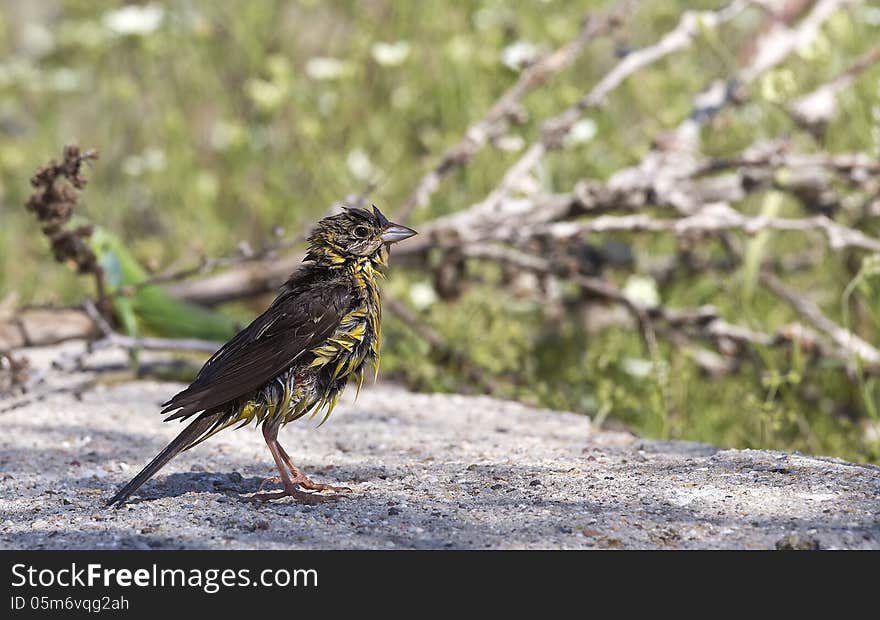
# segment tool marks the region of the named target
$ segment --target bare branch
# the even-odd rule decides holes
[[[865,70],[880,61],[880,45],[866,53],[833,80],[798,98],[787,106],[789,112],[797,122],[810,131],[817,132],[821,131],[837,115],[837,96],[844,90],[853,84]]]
[[[499,184],[479,206],[479,210],[492,211],[513,192],[515,187],[536,167],[548,150],[560,148],[572,128],[585,111],[599,106],[611,92],[636,72],[679,50],[689,46],[703,28],[714,28],[740,14],[748,5],[746,1],[735,0],[718,11],[695,12],[690,10],[684,13],[678,25],[652,46],[631,52],[581,99],[559,115],[545,122],[541,139],[531,145],[516,163],[510,167]]]
[[[291,238],[280,240],[263,248],[256,252],[250,250],[246,244],[240,244],[238,252],[232,255],[213,258],[213,257],[202,256],[198,264],[178,270],[169,270],[151,277],[137,284],[125,288],[119,292],[125,294],[151,286],[182,281],[197,275],[213,272],[217,270],[253,262],[257,262],[273,258],[281,251],[295,247],[304,241],[306,235],[302,234]]]
[[[844,6],[856,3],[861,0],[819,0],[815,5],[810,13],[792,28],[783,21],[776,21],[772,30],[759,42],[756,55],[752,63],[739,73],[739,79],[744,83],[750,83],[762,74],[783,62],[790,54],[799,49],[804,49],[816,39],[822,26],[830,17]]]
[[[766,154],[755,156],[751,155],[735,158],[721,158],[708,161],[692,172],[690,176],[696,178],[712,173],[731,168],[768,168],[773,170],[783,168],[824,168],[844,176],[851,177],[854,182],[860,182],[870,175],[880,175],[880,162],[862,153],[816,153],[812,154],[786,153],[782,148]]]
[[[115,347],[130,350],[172,351],[212,353],[217,351],[223,343],[196,339],[174,339],[150,337],[131,337],[115,332],[111,332],[101,339],[90,344],[91,351]]]
[[[652,203],[671,206],[684,213],[692,213],[701,208],[706,197],[689,184],[682,181],[705,166],[694,151],[700,127],[709,121],[731,98],[731,85],[750,82],[785,59],[800,45],[806,45],[817,36],[819,27],[841,6],[849,0],[822,0],[797,26],[791,27],[786,19],[775,21],[757,42],[757,51],[750,63],[725,82],[718,82],[705,92],[696,96],[691,114],[674,130],[655,139],[655,147],[637,165],[618,171],[609,179],[603,197],[613,199],[624,195],[628,202],[647,204],[649,195]],[[734,1],[718,12],[686,13],[674,29],[653,46],[632,53],[576,104],[548,123],[566,135],[583,111],[600,103],[610,91],[637,70],[692,42],[698,31],[696,26],[708,24],[716,26],[735,17],[748,5]],[[464,211],[436,220],[426,227],[427,232],[450,230],[459,232],[472,229],[474,222],[497,222],[507,219],[511,205],[517,205],[509,198],[513,190],[545,155],[548,135],[546,131],[541,141],[534,144],[507,172],[499,184],[482,203],[477,203]],[[743,186],[731,177],[722,189],[737,199],[744,197]],[[436,234],[428,234],[417,240],[416,245],[429,243]],[[704,185],[704,189],[721,186],[722,181],[716,180]],[[725,197],[710,197],[708,202],[735,201]],[[521,213],[529,208],[521,203],[513,209]],[[596,188],[595,182],[586,181],[584,188]]]
[[[707,206],[698,213],[679,219],[660,219],[640,214],[627,216],[602,216],[586,222],[562,222],[540,226],[521,231],[516,240],[532,236],[548,235],[557,238],[569,238],[590,233],[613,232],[668,232],[678,235],[701,233],[716,233],[721,231],[740,230],[751,236],[765,230],[792,231],[819,231],[825,234],[832,249],[839,250],[851,247],[872,252],[880,252],[880,241],[861,232],[841,225],[824,216],[816,216],[808,218],[770,218],[761,216],[747,217],[722,203]]]
[[[646,307],[631,299],[610,282],[577,274],[563,274],[545,259],[506,248],[493,248],[485,246],[467,247],[464,251],[468,257],[493,260],[508,263],[522,269],[539,273],[552,274],[565,278],[598,297],[610,302],[623,305],[631,314],[640,326],[647,326],[650,330],[649,334],[657,332],[675,342],[690,339],[702,340],[715,343],[724,356],[736,355],[738,347],[752,349],[795,345],[803,350],[814,353],[818,356],[848,365],[853,363],[853,339],[838,334],[835,340],[838,347],[829,347],[813,332],[804,326],[796,324],[788,326],[771,335],[743,326],[732,324],[721,318],[715,308],[708,306],[692,309],[671,309],[662,305]],[[864,349],[865,372],[873,375],[880,374],[880,352],[875,360],[869,349]],[[646,339],[646,345],[651,348],[650,341]],[[836,326],[825,324],[830,329]]]
[[[760,278],[769,290],[792,306],[797,312],[818,329],[828,335],[837,346],[851,356],[861,358],[864,362],[873,366],[880,364],[880,350],[879,350],[850,331],[842,327],[824,315],[817,305],[807,299],[800,293],[789,288],[770,272],[762,272]]]
[[[50,345],[72,339],[89,338],[97,333],[93,321],[81,308],[26,308],[10,319],[0,322],[0,350],[10,350],[28,346]]]
[[[87,313],[103,335],[102,339],[90,344],[90,350],[112,347],[118,347],[131,350],[143,349],[150,350],[197,351],[213,353],[223,344],[221,343],[196,339],[175,339],[144,337],[130,337],[115,332],[109,324],[101,315],[95,306],[90,300],[86,300],[83,305]]]
[[[477,226],[515,226],[519,220],[552,221],[579,214],[612,208],[633,209],[650,204],[668,205],[686,213],[697,211],[705,202],[739,201],[747,194],[741,174],[708,180],[696,187],[683,180],[706,163],[694,161],[692,154],[652,150],[639,165],[619,171],[605,184],[589,181],[580,183],[573,195],[520,199],[509,198],[509,189],[544,156],[544,140],[534,145],[508,173],[488,199],[461,212],[435,220],[419,228],[423,234],[396,250],[398,256],[418,256],[437,243],[444,244],[448,239],[472,230]],[[683,16],[677,27],[653,46],[630,53],[578,103],[558,117],[561,128],[570,127],[579,114],[591,106],[599,105],[606,96],[629,76],[675,50],[691,44],[700,27],[716,25],[732,19],[748,6],[747,2],[735,1],[717,12],[689,13]],[[169,288],[171,293],[207,306],[274,290],[301,261],[302,254],[236,266],[225,273],[191,282],[180,283]],[[829,17],[828,6],[816,7],[796,28],[790,28],[785,20],[762,37],[761,41],[783,32],[786,44],[759,43],[759,48],[776,49],[775,61],[770,62],[768,55],[755,59],[765,70],[774,66],[794,50],[790,41],[803,42],[818,32],[813,24],[822,23]],[[711,115],[699,111],[716,104],[699,95],[691,118],[703,124]],[[756,77],[761,72],[754,69],[744,69],[739,72]],[[689,120],[676,133],[693,125]],[[793,39],[789,34],[794,31],[800,32]],[[847,2],[831,2],[836,6]]]
[[[507,119],[518,112],[520,102],[527,93],[539,86],[571,64],[596,37],[605,35],[618,26],[625,15],[631,10],[634,0],[624,0],[607,14],[598,17],[587,16],[578,36],[553,52],[524,69],[517,80],[493,105],[483,118],[470,126],[461,140],[446,151],[439,163],[420,180],[397,214],[395,220],[399,222],[406,222],[414,209],[426,206],[444,178],[457,167],[465,165],[493,137],[501,131]]]

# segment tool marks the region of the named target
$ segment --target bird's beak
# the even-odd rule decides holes
[[[399,224],[390,223],[385,229],[381,236],[382,242],[388,244],[392,244],[409,238],[417,234],[415,230]]]

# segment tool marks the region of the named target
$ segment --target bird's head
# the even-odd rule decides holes
[[[339,266],[354,260],[368,258],[384,264],[383,251],[387,246],[415,235],[416,231],[388,220],[374,204],[371,212],[357,207],[345,207],[342,213],[326,217],[320,220],[308,239],[309,246],[306,259],[328,266]]]

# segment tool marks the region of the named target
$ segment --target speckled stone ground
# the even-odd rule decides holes
[[[366,388],[356,403],[349,393],[323,428],[303,421],[286,426],[279,437],[296,462],[317,480],[353,487],[350,498],[306,506],[287,499],[260,505],[241,500],[272,472],[272,461],[259,432],[249,429],[222,433],[173,461],[122,510],[105,509],[104,502],[181,428],[161,421],[157,406],[182,386],[170,383],[132,382],[87,391],[79,401],[64,393],[0,413],[0,548],[359,548],[363,549],[556,548],[880,548],[880,468],[825,458],[761,451],[720,450],[700,444],[643,440],[624,433],[593,430],[587,417],[537,409],[485,397],[414,394],[392,386]]]

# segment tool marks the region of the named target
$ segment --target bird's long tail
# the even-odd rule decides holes
[[[213,425],[217,422],[219,413],[204,413],[191,423],[154,458],[145,468],[108,501],[106,505],[118,508],[135,492],[175,456],[190,446]]]

